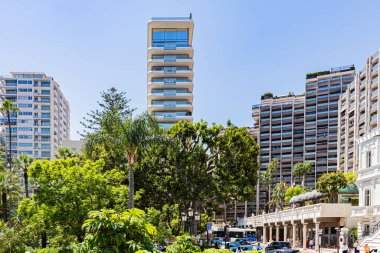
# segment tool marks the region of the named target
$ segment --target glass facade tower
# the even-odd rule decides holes
[[[148,23],[148,46],[147,52],[148,58],[147,69],[147,101],[148,111],[162,127],[166,129],[176,122],[180,120],[192,121],[193,105],[193,55],[192,40],[194,24],[191,18],[152,18]]]

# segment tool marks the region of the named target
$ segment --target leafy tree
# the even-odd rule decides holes
[[[151,252],[154,250],[153,237],[156,232],[156,228],[146,221],[146,215],[142,210],[136,209],[131,209],[119,214],[112,210],[107,210],[103,209],[100,211],[94,211],[89,213],[89,218],[83,223],[83,228],[86,232],[85,240],[82,244],[81,252],[128,252],[132,253],[141,250],[146,250]]]
[[[267,164],[266,168],[267,168],[266,172],[262,173],[261,177],[263,184],[264,185],[268,186],[268,204],[271,200],[271,197],[272,193],[271,188],[274,183],[273,179],[274,178],[277,180],[277,171],[280,165],[280,163],[279,159],[275,158],[274,158]],[[274,173],[276,176],[274,177],[273,177]]]
[[[225,202],[232,202],[232,200],[244,201],[253,199],[257,180],[257,175],[258,165],[257,161],[258,151],[258,147],[253,137],[249,136],[246,128],[239,128],[230,124],[224,131],[222,135],[217,138],[216,146],[214,149],[217,156],[214,173],[215,179],[218,183],[218,195],[222,197]]]
[[[19,179],[18,175],[11,171],[3,170],[5,171],[0,171],[0,190],[3,194],[2,195],[2,210],[3,218],[4,222],[5,222],[9,221],[8,212],[8,210],[13,210],[13,206],[14,202],[12,204],[10,200],[10,199],[17,200],[22,192],[21,189],[21,183]]]
[[[300,185],[296,185],[294,186],[288,187],[285,192],[285,200],[288,204],[292,197],[297,196],[301,194],[306,193],[306,190],[302,187]]]
[[[71,151],[69,148],[65,147],[60,147],[59,149],[58,147],[58,151],[57,154],[54,155],[56,159],[64,159],[73,158],[78,156],[78,154]]]
[[[118,134],[116,126],[119,126],[125,119],[130,118],[134,109],[129,106],[130,99],[126,99],[126,92],[120,92],[115,88],[113,87],[101,93],[101,101],[98,101],[99,109],[90,111],[81,123],[85,128],[81,135],[85,138],[84,149],[85,156],[93,160],[104,159],[107,169],[112,169],[116,167],[120,167],[127,162],[124,152],[124,147],[114,140],[118,140]]]
[[[35,161],[29,168],[31,176],[35,184],[38,188],[38,193],[33,195],[35,202],[40,206],[45,205],[50,211],[51,218],[55,226],[59,226],[64,236],[75,236],[78,242],[82,242],[84,232],[81,227],[89,212],[93,210],[99,210],[104,207],[118,205],[119,198],[116,195],[123,191],[116,190],[125,179],[125,174],[116,169],[103,173],[105,164],[102,160],[96,161],[85,161],[83,165],[78,165],[78,158],[65,159],[61,159],[52,161],[42,160]]]
[[[357,179],[357,173],[353,172],[348,172],[344,173],[345,178],[346,176],[347,181],[347,185],[354,184],[355,184],[355,183]]]
[[[310,161],[306,161],[305,163],[300,162],[295,164],[295,168],[293,170],[293,174],[296,178],[297,177],[301,178],[302,175],[302,186],[304,187],[306,184],[306,176],[309,172],[310,173],[312,167],[312,163]]]
[[[273,190],[272,195],[272,200],[275,207],[279,207],[282,211],[283,207],[283,202],[285,198],[286,187],[284,182],[278,182]]]
[[[10,228],[4,223],[0,221],[0,253],[6,253],[10,252],[21,253],[25,252],[23,241],[20,235],[14,229]]]
[[[24,184],[24,190],[26,198],[29,198],[29,192],[28,167],[32,164],[34,159],[28,155],[26,154],[21,154],[19,157],[14,159],[14,163],[17,168],[23,172]]]
[[[339,170],[336,170],[338,171],[323,174],[318,180],[317,184],[320,192],[328,194],[330,203],[333,203],[337,201],[337,196],[339,189],[343,188],[347,186],[347,180],[343,172]]]
[[[184,235],[182,236],[178,236],[177,238],[177,242],[176,242],[172,244],[167,247],[166,252],[171,253],[194,253],[201,252],[200,248],[192,243],[191,238],[189,235]]]

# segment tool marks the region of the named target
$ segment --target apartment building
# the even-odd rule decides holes
[[[338,127],[338,103],[340,95],[345,92],[349,84],[353,81],[355,73],[355,67],[352,65],[333,68],[329,70],[307,74],[306,79],[305,112],[305,124],[304,145],[305,149],[304,160],[313,162],[312,172],[308,175],[306,184],[310,187],[314,187],[319,177],[324,173],[337,170],[337,149]]]
[[[346,91],[341,97],[339,104],[339,120],[338,120],[340,132],[338,139],[338,153],[339,169],[343,171],[357,171],[359,156],[357,141],[360,138],[378,129],[380,125],[380,119],[377,115],[380,110],[378,82],[379,84],[379,49],[376,53],[368,57],[365,66],[355,75],[355,79],[349,86]]]
[[[2,94],[2,98],[12,101],[19,109],[19,111],[11,115],[11,129],[8,128],[8,123],[7,118],[3,116],[1,127],[7,146],[9,145],[9,131],[12,135],[12,158],[18,157],[21,154],[27,154],[37,159],[50,159],[56,153],[62,142],[70,137],[70,107],[62,92],[58,83],[51,77],[39,72],[11,72],[11,76],[1,76],[0,81]]]
[[[272,95],[262,97],[261,103],[252,107],[253,112],[252,115],[255,122],[255,126],[260,130],[257,138],[260,148],[260,170],[265,171],[268,163],[274,158],[280,159],[280,166],[276,175],[273,175],[275,183],[284,180],[290,182],[292,175],[292,169],[296,163],[304,161],[304,132],[305,110],[305,95],[295,95],[292,92],[288,95],[275,97]],[[266,189],[261,186],[259,195],[260,203],[256,203],[264,207],[268,198]]]
[[[180,120],[192,121],[193,105],[193,59],[194,51],[192,45],[194,23],[191,16],[188,18],[152,18],[148,23],[147,65],[147,102],[148,112],[154,117],[158,124],[166,129],[176,122]]]

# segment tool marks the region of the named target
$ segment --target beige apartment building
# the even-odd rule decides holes
[[[147,101],[148,113],[152,115],[161,127],[165,129],[169,128],[172,124],[181,120],[192,121],[193,105],[193,59],[194,51],[192,45],[194,23],[191,17],[187,18],[152,18],[148,23],[147,63]]]
[[[378,113],[380,110],[378,82],[379,84],[379,64],[379,49],[377,52],[368,58],[366,64],[362,70],[355,75],[355,79],[349,86],[346,91],[341,97],[339,101],[339,125],[338,129],[340,130],[338,137],[338,168],[343,171],[357,171],[359,158],[357,140],[361,137],[370,133],[377,129],[380,125],[380,117],[378,117]]]
[[[12,101],[20,110],[16,113],[11,115],[11,129],[8,128],[8,123],[7,118],[3,114],[1,127],[4,139],[7,146],[9,145],[9,131],[11,131],[12,137],[12,158],[18,157],[21,154],[27,154],[37,159],[50,159],[56,154],[63,141],[70,138],[70,109],[69,104],[62,92],[60,86],[53,78],[41,72],[11,72],[11,76],[1,76],[0,79],[2,98]]]

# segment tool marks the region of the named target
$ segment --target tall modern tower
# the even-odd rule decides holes
[[[11,131],[12,149],[12,158],[18,157],[21,154],[27,154],[37,159],[50,159],[57,152],[63,141],[69,139],[70,127],[70,110],[68,101],[65,98],[58,83],[52,77],[48,76],[44,73],[34,72],[11,72],[11,76],[7,77],[0,77],[1,91],[1,98],[12,101],[20,110],[16,113],[11,115],[11,129],[8,128],[8,122],[6,117],[2,117],[2,122],[1,126],[7,147],[9,144],[9,131]]]
[[[163,128],[167,129],[174,123],[181,120],[192,121],[193,103],[193,57],[194,51],[192,45],[194,23],[191,17],[187,18],[152,18],[148,23],[147,63],[147,103],[148,111]]]

